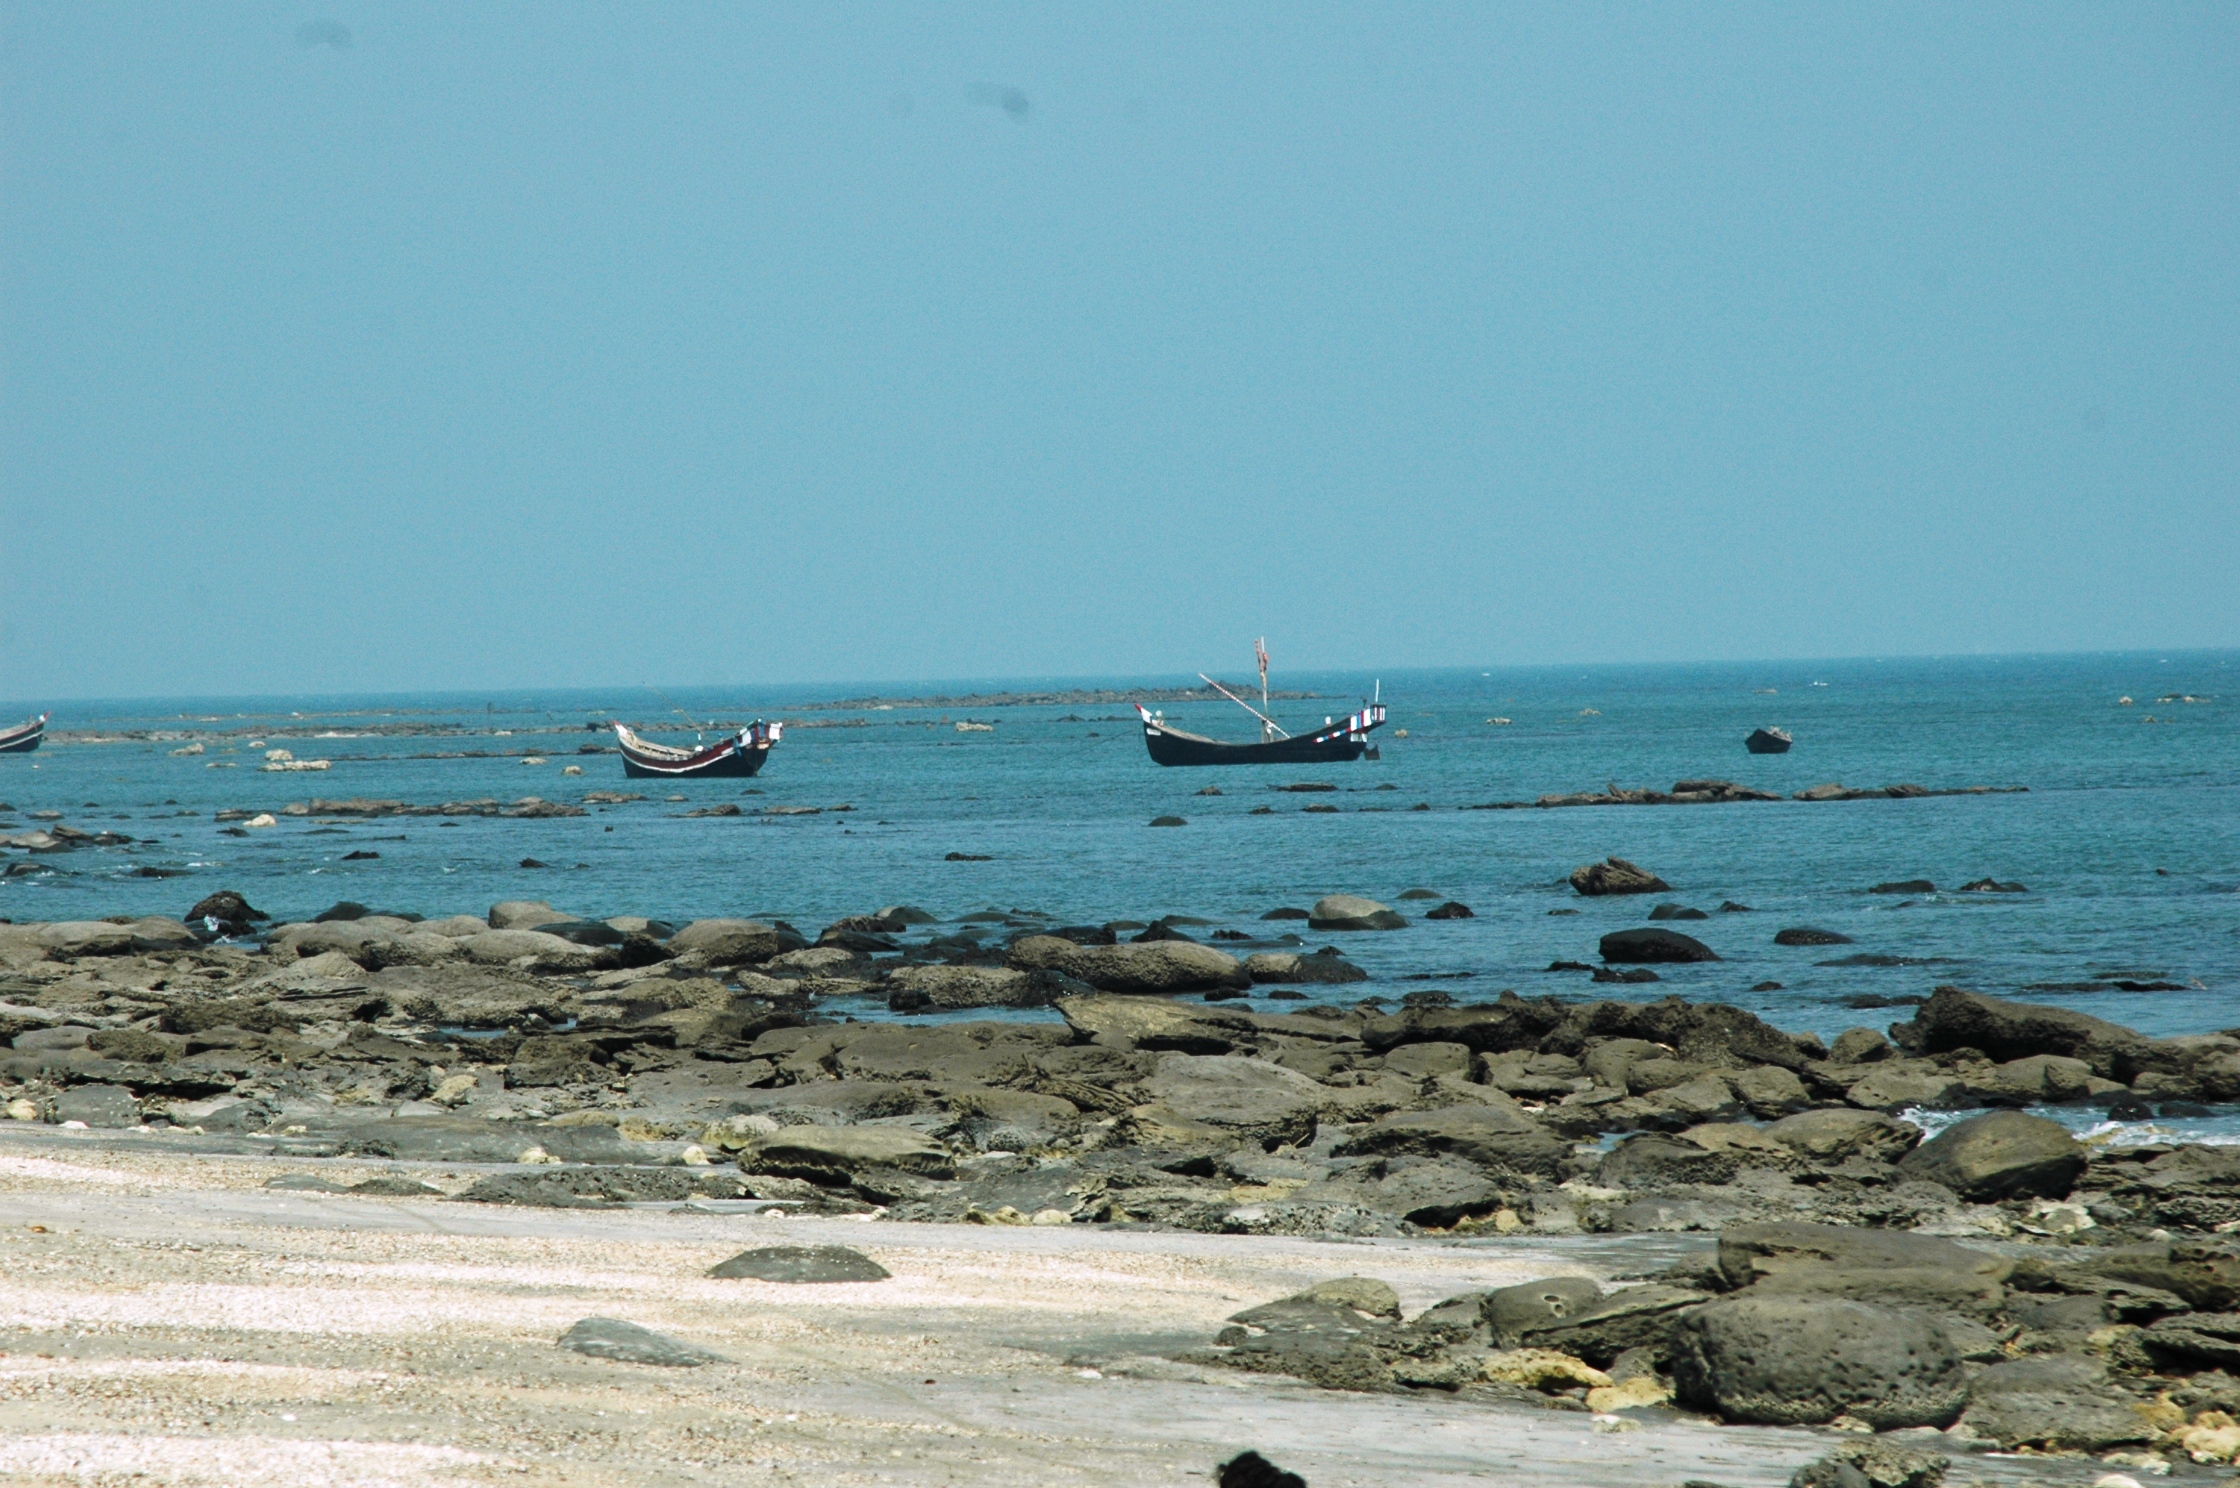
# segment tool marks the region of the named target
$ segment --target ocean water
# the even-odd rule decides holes
[[[1374,980],[1312,995],[1338,1001],[1419,991],[1722,999],[1821,1034],[1909,1016],[1901,1003],[1946,983],[2073,1007],[2161,1034],[2240,1025],[2240,652],[2078,656],[1279,675],[1278,684],[1319,694],[1274,708],[1294,728],[1347,712],[1380,684],[1392,714],[1376,760],[1302,768],[1163,769],[1151,763],[1126,705],[830,707],[863,687],[353,697],[147,700],[56,706],[49,744],[31,756],[0,756],[0,835],[32,829],[35,810],[139,839],[130,846],[4,860],[51,870],[0,877],[0,916],[18,921],[183,911],[208,891],[232,887],[283,920],[345,900],[436,917],[524,897],[588,915],[780,915],[810,932],[841,915],[909,902],[947,919],[990,908],[1040,911],[1068,924],[1186,914],[1255,933],[1304,930],[1258,917],[1333,892],[1365,893],[1410,914],[1405,931],[1334,937]],[[591,724],[620,715],[677,742],[693,736],[671,704],[701,719],[785,718],[789,732],[754,781],[630,782]],[[1817,783],[2024,786],[2023,793],[1854,802],[1480,811],[1475,804],[1701,776],[1789,793]],[[644,791],[650,798],[557,820],[399,818],[330,824],[302,816],[230,837],[212,814],[341,797],[576,801],[593,789]],[[1714,912],[1680,928],[1714,947],[1721,961],[1663,969],[1659,986],[1599,987],[1551,960],[1595,961],[1596,940],[1666,900]],[[1672,883],[1670,895],[1584,900],[1563,883],[1571,868],[1617,853]],[[1193,678],[1004,680],[880,689],[896,699],[1002,688],[1184,686]],[[1164,704],[1170,721],[1224,738],[1253,738],[1255,724],[1230,703]],[[1428,923],[1399,893],[1420,886],[1472,906],[1476,919]],[[1802,924],[1841,932],[1855,945],[1784,949],[1773,933]],[[1749,756],[1741,741],[1760,724],[1794,732],[1789,755]],[[335,762],[320,774],[260,771],[268,748]],[[1951,892],[1986,875],[2028,886],[2014,896]],[[1877,882],[1931,879],[1934,895],[1872,896]],[[744,815],[687,819],[684,810],[729,802]],[[1313,796],[1271,789],[1307,779],[1339,787]]]

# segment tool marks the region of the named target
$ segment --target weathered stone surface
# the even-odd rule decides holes
[[[1626,963],[1688,963],[1720,960],[1719,956],[1702,942],[1679,932],[1653,927],[1639,927],[1612,932],[1601,937],[1598,950],[1605,962]]]
[[[1115,996],[1060,997],[1054,1005],[1075,1034],[1108,1046],[1219,1055],[1252,1041],[1255,1030],[1248,1014],[1189,1007],[1164,999]]]
[[[1480,1314],[1496,1343],[1511,1348],[1529,1331],[1570,1320],[1603,1300],[1603,1289],[1589,1277],[1558,1276],[1485,1292],[1480,1300]]]
[[[1405,918],[1381,903],[1357,896],[1341,895],[1326,896],[1316,902],[1309,914],[1309,928],[1318,931],[1362,931],[1403,929],[1407,924]]]
[[[1684,1138],[1644,1132],[1626,1138],[1601,1158],[1595,1169],[1596,1183],[1613,1188],[1645,1188],[1681,1184],[1717,1184],[1729,1182],[1739,1167],[1733,1156],[1713,1152]]]
[[[1602,863],[1585,865],[1572,871],[1568,880],[1578,893],[1588,896],[1658,892],[1668,892],[1671,886],[1654,874],[1624,859],[1613,856]]]
[[[1368,972],[1341,956],[1290,952],[1263,952],[1248,956],[1243,964],[1246,972],[1254,984],[1343,984],[1367,980]]]
[[[609,968],[618,964],[618,958],[612,949],[580,946],[560,937],[533,930],[492,930],[458,941],[468,957],[483,965],[513,966],[534,972],[565,973]]]
[[[1551,999],[1522,1000],[1511,993],[1492,1003],[1436,1008],[1408,1008],[1398,1014],[1373,1018],[1362,1027],[1360,1038],[1372,1052],[1381,1052],[1408,1042],[1459,1042],[1476,1051],[1495,1053],[1536,1047],[1543,1037],[1563,1024],[1568,1010]]]
[[[1556,1173],[1569,1154],[1569,1146],[1515,1108],[1504,1096],[1499,1104],[1457,1105],[1434,1111],[1387,1116],[1356,1133],[1337,1149],[1339,1156],[1404,1154],[1457,1157],[1489,1169],[1525,1173]]]
[[[1855,1109],[1829,1108],[1801,1112],[1776,1121],[1764,1129],[1764,1134],[1809,1161],[1834,1164],[1856,1155],[1880,1162],[1894,1162],[1921,1140],[1921,1128],[1894,1120],[1879,1112]]]
[[[1933,1321],[1920,1314],[1856,1302],[1797,1296],[1745,1296],[1711,1303],[1684,1317],[1676,1331],[1672,1369],[1680,1401],[1735,1421],[1785,1425],[1822,1424],[1847,1413],[1882,1430],[1916,1426],[1946,1426],[1959,1416],[1967,1400],[1967,1379],[1953,1343]]]
[[[559,1346],[587,1356],[620,1362],[669,1367],[692,1367],[728,1362],[724,1357],[623,1320],[595,1317],[581,1320],[569,1328],[559,1339]]]
[[[1990,1202],[2019,1195],[2065,1198],[2086,1166],[2086,1151],[2059,1123],[2015,1111],[1998,1111],[1961,1121],[1906,1155],[1899,1163],[1900,1171],[1912,1178],[1939,1183],[1972,1202]]]
[[[724,966],[764,962],[788,948],[775,927],[753,920],[717,918],[694,921],[677,932],[666,944],[675,952],[697,952],[709,965]]]
[[[720,1279],[748,1279],[782,1283],[827,1283],[866,1282],[887,1279],[892,1273],[862,1253],[846,1247],[826,1245],[809,1247],[787,1246],[753,1248],[742,1252],[709,1269],[707,1276]]]
[[[1962,1048],[1978,1049],[1998,1062],[2054,1053],[2083,1061],[2102,1077],[2119,1078],[2118,1063],[2140,1052],[2148,1041],[2130,1029],[2070,1009],[2008,1001],[1947,986],[1937,988],[1908,1025],[1900,1025],[1905,1046],[1929,1053]]]
[[[2080,1262],[2080,1269],[2172,1293],[2205,1312],[2224,1312],[2240,1307],[2240,1240],[2201,1237],[2176,1239],[2093,1251]]]
[[[552,905],[543,901],[504,901],[493,905],[486,918],[488,928],[498,930],[521,929],[535,929],[544,924],[572,920],[574,916],[554,909]]]
[[[1813,927],[1789,927],[1775,933],[1774,942],[1778,946],[1793,947],[1828,946],[1853,943],[1852,938],[1841,933]]]
[[[1794,1072],[1775,1065],[1763,1065],[1732,1073],[1726,1078],[1735,1095],[1747,1106],[1752,1114],[1762,1119],[1775,1119],[1800,1110],[1809,1103],[1809,1095],[1803,1083]]]
[[[1787,1488],[1941,1488],[1951,1459],[1939,1452],[1903,1446],[1889,1440],[1872,1438],[1844,1443],[1795,1472]]]
[[[1172,1052],[1160,1054],[1143,1088],[1148,1100],[1136,1119],[1164,1124],[1198,1123],[1268,1147],[1311,1141],[1317,1112],[1330,1103],[1333,1092],[1306,1076],[1260,1060],[1229,1056],[1201,1056]]]
[[[1963,1080],[1922,1060],[1893,1061],[1873,1066],[1868,1073],[1845,1090],[1845,1099],[1854,1106],[1866,1110],[1894,1112],[1917,1108],[1929,1110],[1963,1109],[1976,1103]]]
[[[886,978],[890,1008],[897,1011],[975,1007],[1025,1007],[1046,1005],[1051,999],[1051,992],[1027,972],[1003,968],[965,966],[923,965],[899,967]]]
[[[1653,1284],[1620,1288],[1562,1318],[1520,1327],[1515,1335],[1523,1345],[1553,1348],[1607,1369],[1629,1350],[1644,1349],[1660,1359],[1669,1357],[1676,1329],[1692,1311],[1709,1300],[1706,1293],[1687,1288]]]
[[[1960,1426],[1962,1433],[1992,1439],[2007,1448],[2096,1451],[2127,1443],[2151,1441],[2159,1434],[2140,1407],[2144,1403],[2112,1386],[2102,1360],[2071,1355],[2022,1358],[1992,1365],[1974,1381]]]
[[[1199,943],[1177,940],[1084,947],[1060,940],[1064,950],[1054,953],[1042,943],[1058,938],[1036,936],[1015,944],[1010,965],[1031,970],[1030,962],[1047,966],[1105,992],[1123,994],[1173,994],[1251,986],[1250,976],[1234,957]]]
[[[798,1177],[832,1186],[844,1185],[869,1168],[889,1168],[929,1178],[951,1178],[956,1173],[953,1160],[944,1145],[909,1127],[890,1125],[858,1125],[850,1126],[790,1126],[761,1138],[741,1153],[740,1166],[748,1171]]]
[[[1728,1225],[1719,1237],[1719,1269],[1732,1290],[1756,1287],[1762,1292],[1856,1298],[1981,1313],[1996,1307],[2004,1296],[2002,1284],[2014,1269],[2012,1261],[1937,1238],[1903,1231],[1796,1221]]]
[[[62,1091],[55,1097],[54,1114],[56,1122],[80,1121],[90,1128],[128,1128],[140,1124],[139,1105],[132,1092],[124,1087],[106,1084],[82,1084]]]

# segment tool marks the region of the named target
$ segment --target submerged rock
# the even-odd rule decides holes
[[[1352,931],[1395,930],[1407,927],[1406,919],[1383,904],[1361,897],[1343,894],[1326,896],[1316,902],[1309,914],[1309,928],[1318,931]]]
[[[1688,963],[1720,960],[1719,956],[1701,941],[1675,931],[1653,928],[1636,928],[1612,932],[1601,937],[1598,950],[1605,961],[1623,963]]]

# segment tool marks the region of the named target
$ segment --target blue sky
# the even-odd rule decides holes
[[[0,697],[1193,672],[1268,638],[1280,665],[1371,667],[2240,645],[2240,9],[2227,5],[1828,6],[122,5],[0,4],[0,563]]]

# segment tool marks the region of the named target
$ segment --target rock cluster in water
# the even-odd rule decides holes
[[[2240,1446],[2240,1147],[2088,1144],[2026,1107],[2093,1105],[2125,1118],[2240,1098],[2240,1036],[2155,1038],[2079,1013],[1942,988],[1887,1033],[1853,1028],[1826,1045],[1725,1004],[1448,997],[1270,1013],[1203,1001],[1263,985],[1360,979],[1344,955],[1298,947],[1235,957],[1154,921],[1132,935],[995,914],[949,935],[906,907],[840,920],[811,940],[780,921],[583,919],[531,902],[431,922],[347,906],[237,944],[264,917],[237,894],[216,894],[179,919],[0,925],[0,1101],[15,1121],[167,1129],[234,1150],[502,1163],[455,1198],[575,1207],[688,1198],[754,1200],[804,1212],[998,1224],[1139,1223],[1216,1233],[1356,1236],[1717,1232],[1716,1257],[1607,1289],[1575,1276],[1450,1299],[1410,1319],[1383,1282],[1350,1278],[1240,1313],[1192,1359],[1351,1389],[1430,1391],[1605,1412],[1673,1405],[1730,1421],[1942,1430],[1950,1443],[2230,1461]],[[843,1021],[865,997],[896,1011],[1051,1006],[1059,1021]],[[1383,905],[1335,896],[1306,913],[1313,927],[1373,931],[1398,919]],[[671,1343],[589,1319],[575,1348],[660,1352]],[[742,1273],[831,1265],[830,1256],[742,1257]],[[386,1177],[354,1191],[432,1196],[418,1181]],[[1913,1112],[1969,1112],[1926,1140]]]

